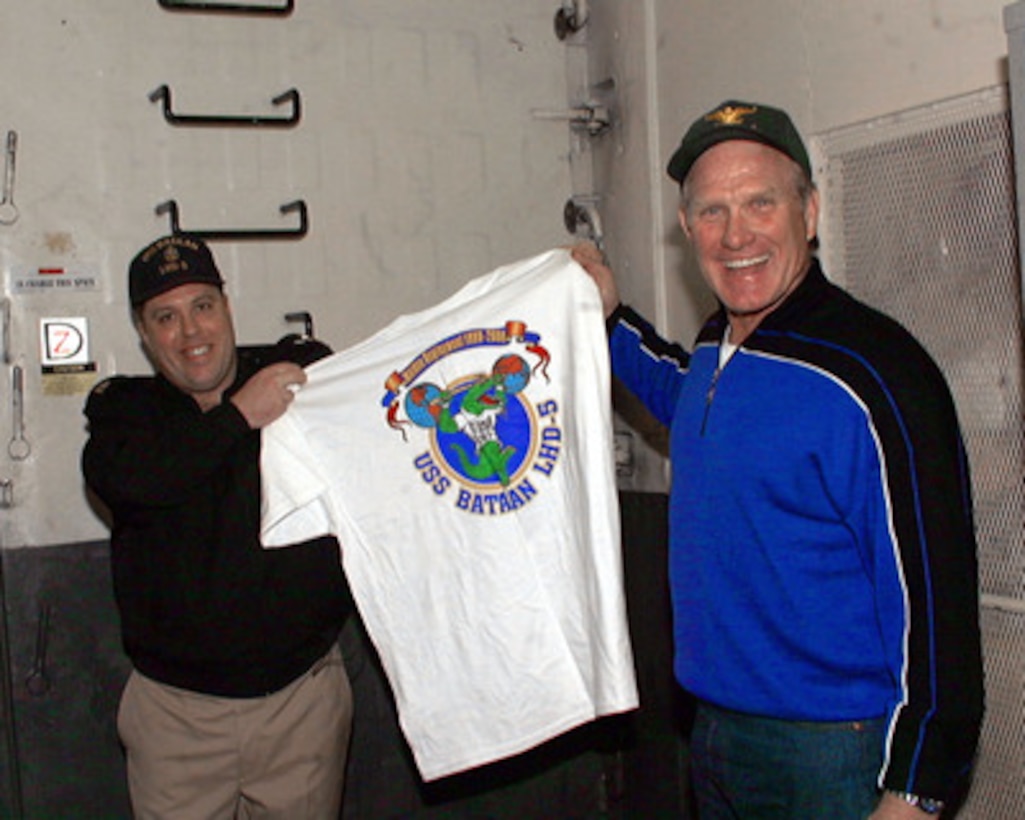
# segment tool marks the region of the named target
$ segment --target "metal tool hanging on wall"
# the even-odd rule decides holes
[[[31,446],[24,433],[24,385],[23,368],[19,365],[15,365],[12,370],[11,394],[12,412],[12,436],[8,444],[8,454],[12,460],[21,461],[27,458],[31,451]]]
[[[294,9],[294,0],[286,0],[282,6],[273,6],[253,4],[218,2],[205,2],[201,0],[158,0],[159,5],[167,10],[218,13],[258,15],[285,16],[291,14]]]
[[[7,132],[6,143],[4,175],[2,199],[0,199],[0,224],[10,225],[17,221],[19,212],[13,201],[13,190],[14,186],[17,143],[17,133],[12,130]]]
[[[8,364],[12,362],[11,349],[11,300],[5,297],[0,300],[0,361],[4,364]]]
[[[176,200],[169,200],[155,206],[156,215],[169,214],[171,234],[186,233],[207,240],[223,240],[228,241],[278,239],[296,239],[305,236],[308,231],[308,216],[306,203],[302,200],[297,200],[281,205],[279,211],[283,214],[299,212],[299,227],[292,229],[276,229],[272,228],[258,229],[181,229],[178,206]]]
[[[148,95],[152,102],[163,101],[163,116],[168,123],[177,126],[247,127],[294,127],[301,119],[301,102],[298,90],[293,88],[271,99],[275,106],[289,101],[292,106],[292,115],[281,117],[273,117],[254,115],[201,115],[177,114],[173,112],[171,90],[167,84],[160,86]]]

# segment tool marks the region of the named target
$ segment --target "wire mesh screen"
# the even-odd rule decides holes
[[[979,548],[983,638],[987,681],[987,713],[972,792],[958,817],[991,820],[1022,818],[1025,795],[1025,494],[1023,461],[1021,304],[1010,119],[1004,88],[993,89],[822,134],[811,141],[819,162],[819,183],[823,198],[822,259],[827,273],[864,301],[892,315],[912,331],[944,369],[957,404],[971,463]]]

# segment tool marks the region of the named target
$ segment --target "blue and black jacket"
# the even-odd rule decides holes
[[[670,509],[670,572],[674,613],[676,675],[682,686],[701,699],[744,713],[803,721],[841,721],[886,716],[890,721],[880,783],[890,789],[947,798],[972,765],[983,709],[976,550],[968,468],[954,405],[943,375],[923,347],[899,324],[829,283],[815,260],[807,276],[720,368],[720,347],[727,321],[722,309],[700,330],[692,355],[660,338],[646,321],[623,305],[609,318],[613,371],[670,430],[672,477]]]

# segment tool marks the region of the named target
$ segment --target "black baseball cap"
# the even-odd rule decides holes
[[[780,109],[761,104],[730,100],[722,103],[714,109],[696,120],[685,133],[680,145],[670,160],[667,169],[669,177],[682,184],[689,171],[701,154],[718,143],[736,139],[760,142],[782,152],[799,165],[808,177],[812,178],[811,164],[801,137],[787,114]]]
[[[157,239],[138,253],[130,263],[129,272],[129,294],[132,307],[139,307],[151,298],[184,284],[203,283],[223,288],[224,283],[211,252],[207,245],[199,238],[186,234],[179,233]]]

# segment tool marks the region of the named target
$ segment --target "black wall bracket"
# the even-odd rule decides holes
[[[153,102],[162,101],[163,114],[166,121],[175,126],[251,127],[293,127],[299,123],[301,116],[301,102],[298,90],[293,88],[273,98],[272,103],[277,106],[290,101],[293,110],[289,116],[273,117],[254,115],[210,115],[176,114],[172,109],[172,92],[167,84],[160,86],[149,94],[149,99]]]
[[[157,215],[169,214],[171,233],[186,233],[207,240],[237,241],[252,240],[295,239],[304,237],[308,231],[308,215],[306,203],[301,199],[283,204],[279,209],[282,214],[299,212],[299,227],[292,229],[209,229],[201,230],[181,229],[177,201],[172,199],[159,204],[154,208]]]
[[[286,0],[282,6],[273,6],[253,4],[218,2],[206,2],[202,0],[158,0],[159,5],[166,10],[214,13],[261,15],[274,16],[288,16],[294,9],[294,0]]]

